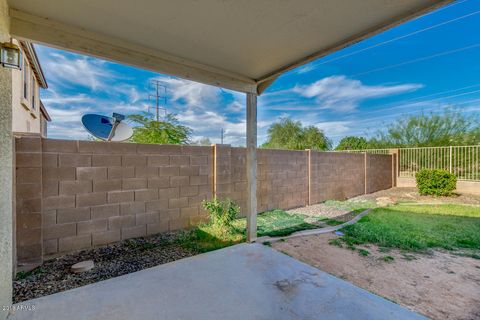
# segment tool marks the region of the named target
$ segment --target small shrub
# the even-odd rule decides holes
[[[363,256],[367,256],[371,253],[367,250],[363,249],[359,249],[358,251],[359,255]]]
[[[33,275],[37,274],[41,274],[45,273],[45,270],[43,268],[39,267],[36,268],[30,271],[19,271],[16,275],[16,280],[23,280]]]
[[[203,201],[203,207],[209,212],[210,216],[210,223],[215,226],[217,226],[228,231],[233,229],[233,223],[240,211],[239,207],[236,203],[229,199],[221,200],[215,199],[211,201]]]
[[[418,190],[421,195],[448,196],[452,195],[452,193],[456,188],[456,183],[457,179],[455,175],[445,170],[435,169],[423,169],[416,173],[416,181]]]
[[[331,245],[341,247],[339,248],[343,247],[342,242],[340,239],[330,239],[328,243]]]
[[[387,255],[387,256],[382,257],[381,260],[383,260],[385,262],[389,263],[394,261],[396,259],[392,256]]]

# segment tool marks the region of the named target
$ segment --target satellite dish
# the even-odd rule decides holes
[[[131,127],[125,123],[121,121],[125,119],[125,116],[114,112],[112,117],[94,114],[87,114],[82,117],[82,123],[86,130],[95,137],[105,141],[124,141],[129,139],[133,135],[133,131]]]

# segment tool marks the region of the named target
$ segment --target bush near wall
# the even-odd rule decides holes
[[[456,184],[457,180],[456,176],[448,171],[444,170],[436,169],[423,169],[416,173],[416,182],[418,190],[421,195],[448,196],[452,195],[452,193],[456,188]]]

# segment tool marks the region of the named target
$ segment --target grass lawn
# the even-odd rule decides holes
[[[450,204],[440,205],[426,205],[401,204],[390,207],[376,209],[368,215],[360,219],[358,223],[346,227],[341,230],[346,234],[341,240],[350,245],[372,243],[382,247],[389,247],[412,251],[421,251],[430,248],[441,248],[451,250],[474,250],[472,256],[477,257],[480,249],[480,207]]]
[[[232,230],[228,231],[222,230],[215,225],[207,224],[201,225],[191,231],[185,232],[179,241],[182,245],[196,250],[200,252],[205,252],[218,249],[245,241],[246,237],[246,218],[239,218],[234,221]],[[285,236],[297,231],[318,228],[322,225],[335,225],[343,223],[332,219],[318,217],[314,218],[299,214],[291,214],[281,210],[274,210],[257,215],[257,233],[258,237],[267,236]]]

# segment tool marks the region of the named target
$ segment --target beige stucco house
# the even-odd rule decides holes
[[[47,84],[33,45],[30,42],[13,40],[14,43],[20,47],[22,54],[21,70],[12,70],[12,131],[19,134],[28,133],[37,133],[44,137],[47,137],[47,122],[51,120],[49,115],[40,99],[39,88],[47,88]]]

